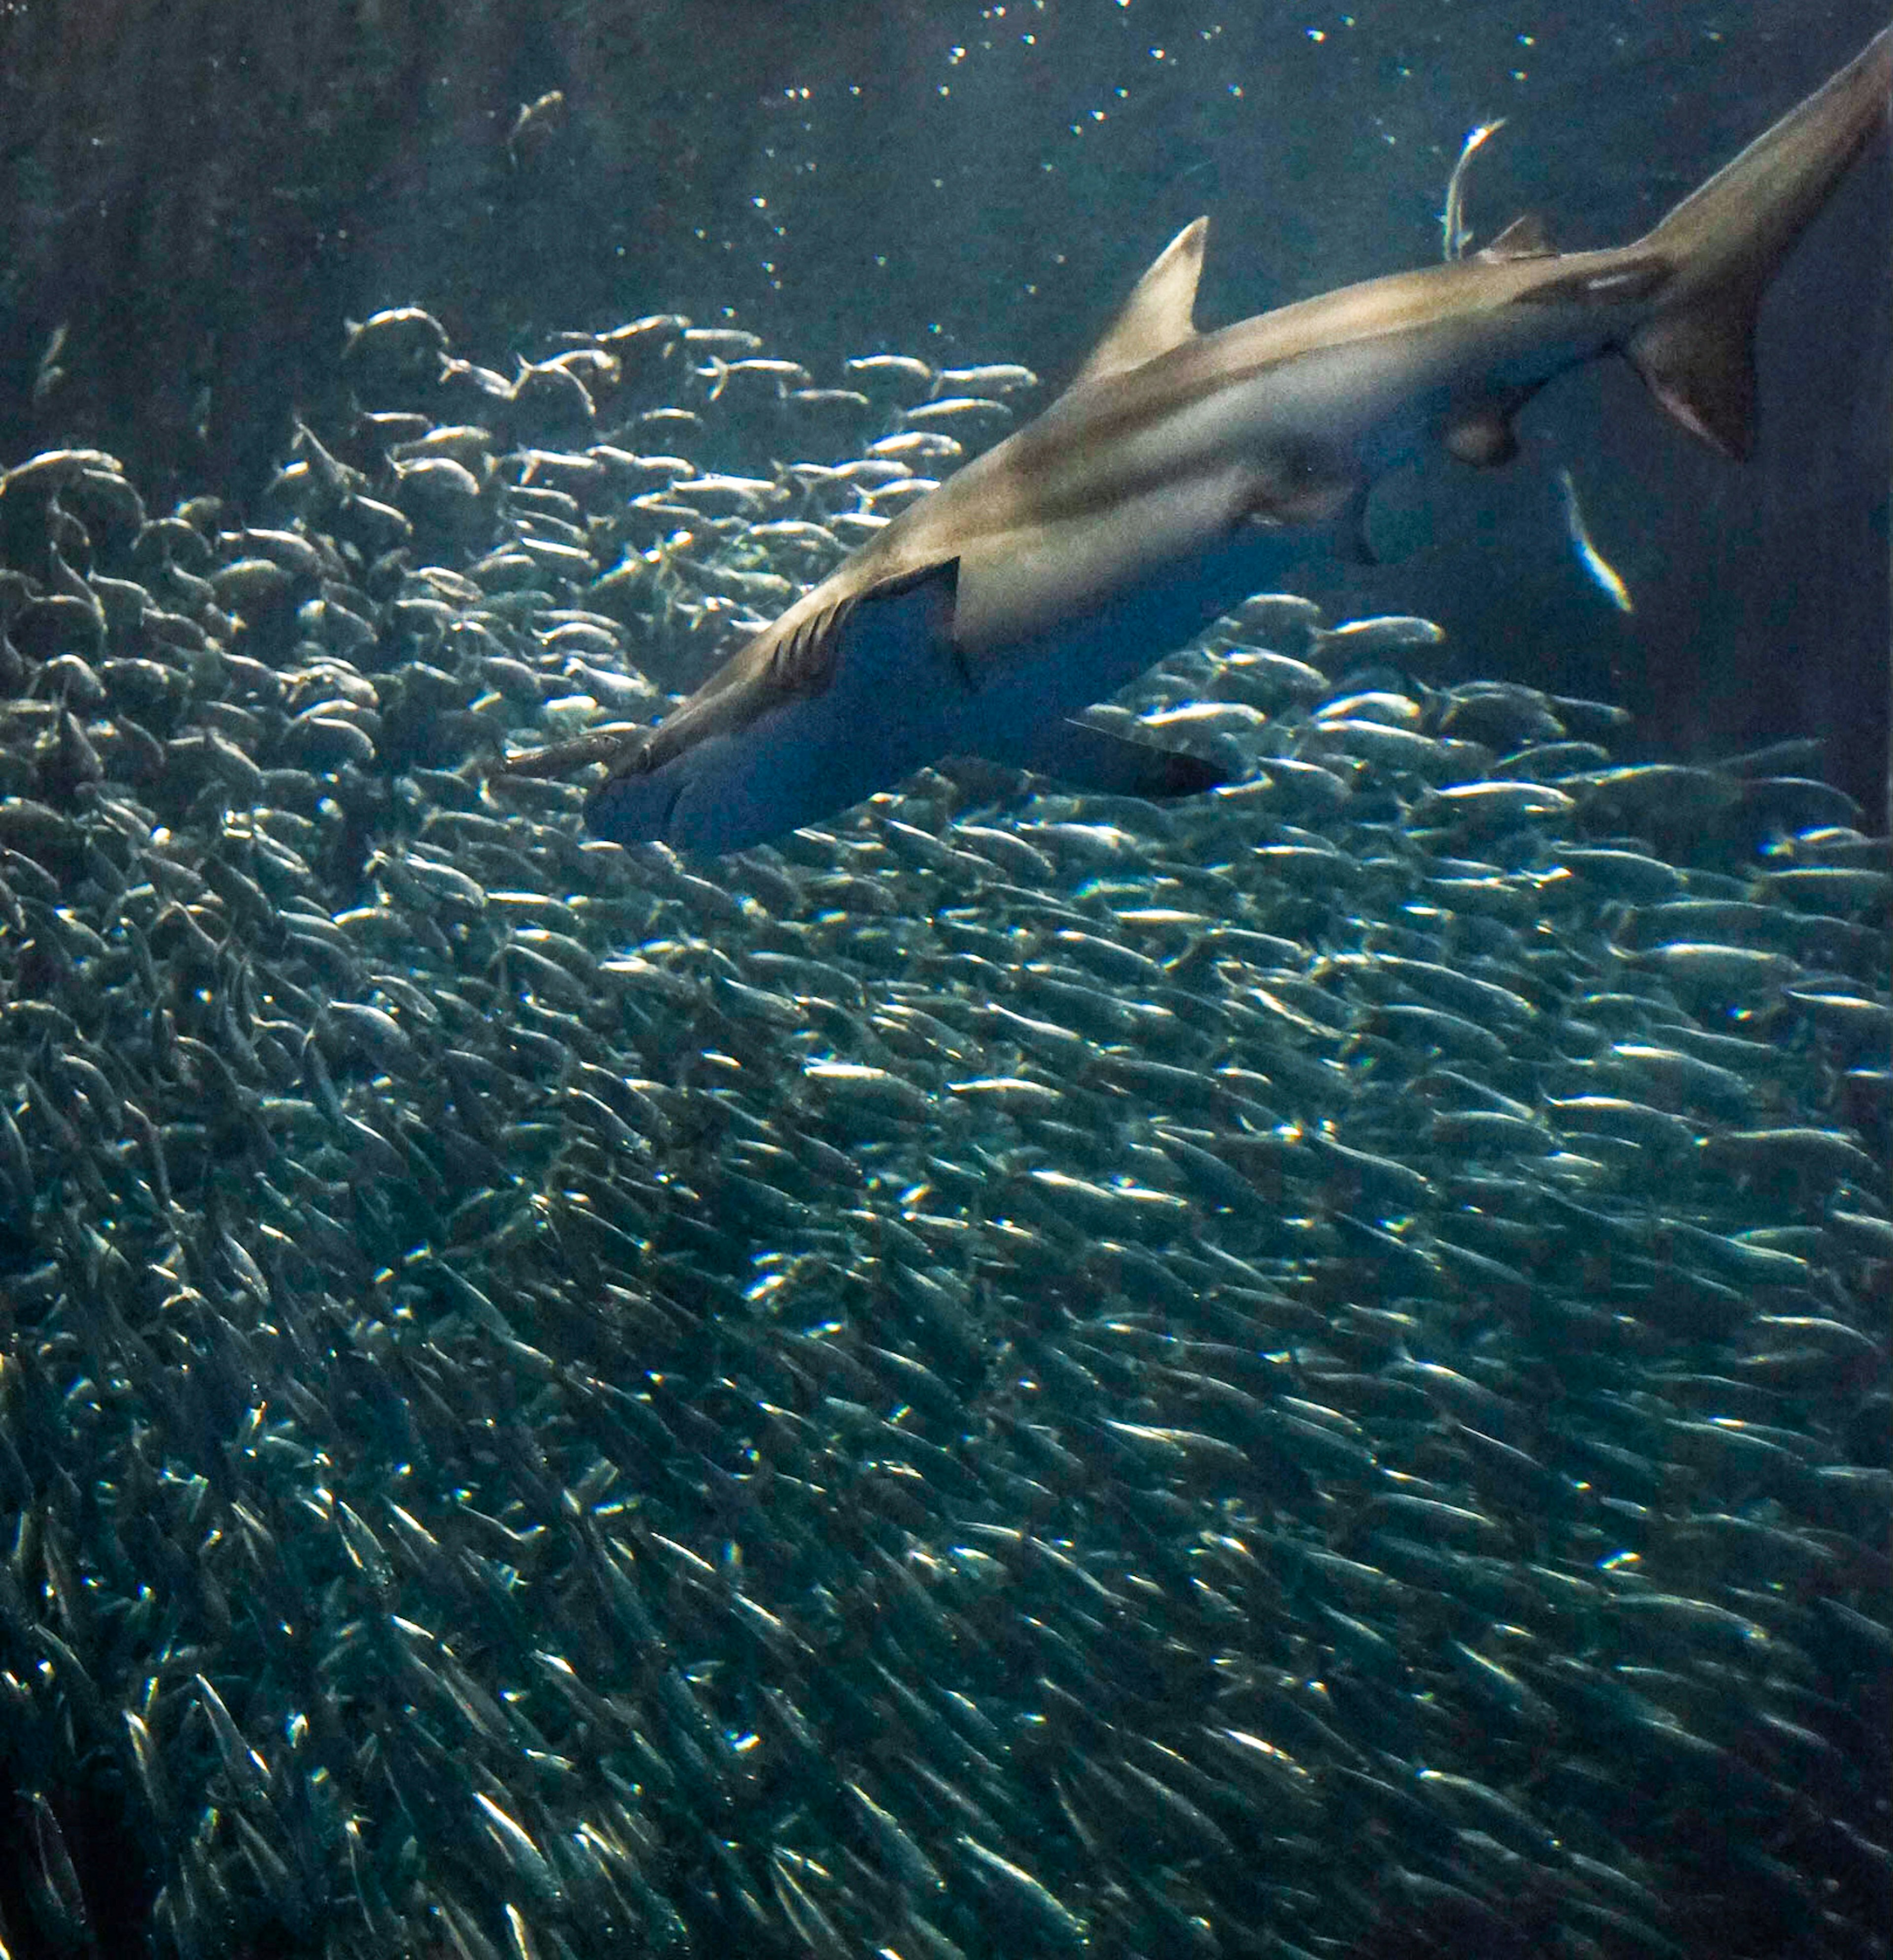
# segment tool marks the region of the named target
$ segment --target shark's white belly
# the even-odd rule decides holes
[[[654,786],[673,774],[682,778],[660,835],[677,848],[719,854],[765,841],[843,810],[965,743],[978,698],[942,680],[929,649],[917,641],[861,650],[864,657],[845,663],[826,692],[772,709],[737,733],[710,737],[653,776]]]
[[[926,629],[918,609],[897,604],[878,612],[870,605],[826,690],[771,708],[740,730],[708,736],[651,774],[613,778],[595,793],[586,815],[594,833],[625,843],[660,838],[679,849],[714,854],[743,848],[835,814],[950,754],[978,755],[1002,763],[1031,766],[1047,728],[1118,690],[1235,601],[1261,587],[1307,545],[1253,534],[1228,539],[1169,565],[1102,606],[972,662]]]
[[[598,834],[628,842],[660,838],[679,849],[718,854],[766,841],[845,810],[950,752],[975,748],[1004,704],[968,689],[957,673],[943,671],[938,651],[919,635],[878,634],[851,648],[825,691],[771,708],[737,731],[709,736],[647,776],[629,776],[604,784],[587,810],[587,822]]]

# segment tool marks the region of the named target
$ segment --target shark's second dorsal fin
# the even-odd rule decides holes
[[[1526,213],[1516,218],[1474,256],[1490,263],[1524,258],[1556,256],[1556,250],[1541,217],[1537,213]]]
[[[1074,380],[1074,387],[1133,368],[1194,337],[1193,311],[1207,236],[1208,218],[1201,216],[1180,232],[1144,273],[1112,323],[1094,348]]]

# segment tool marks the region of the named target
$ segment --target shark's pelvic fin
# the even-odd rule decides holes
[[[1111,732],[1087,723],[1060,719],[1036,731],[1020,758],[1020,765],[1081,791],[1161,800],[1192,795],[1223,785],[1230,779],[1226,771],[1197,756]]]
[[[1315,444],[1293,440],[1277,444],[1252,461],[1249,479],[1239,492],[1241,514],[1248,522],[1266,527],[1295,527],[1319,523],[1346,514],[1368,485],[1344,458]]]
[[[1511,418],[1520,404],[1516,399],[1506,402],[1490,401],[1474,406],[1447,427],[1443,434],[1443,446],[1454,458],[1476,467],[1490,467],[1506,464],[1515,458],[1519,447]]]
[[[1147,269],[1075,377],[1074,387],[1135,368],[1191,338],[1195,335],[1194,307],[1206,243],[1208,218],[1202,216],[1182,231]]]

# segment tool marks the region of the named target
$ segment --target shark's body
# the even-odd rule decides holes
[[[1893,73],[1892,28],[1634,243],[1615,249],[1560,255],[1524,220],[1477,255],[1338,290],[1203,335],[1191,323],[1207,221],[1193,223],[1159,256],[1071,387],[1040,416],[917,502],[750,641],[656,729],[584,738],[507,762],[511,772],[541,774],[602,759],[609,772],[587,800],[587,822],[602,836],[717,853],[743,848],[834,813],[945,756],[970,753],[1143,794],[1179,794],[1216,781],[1208,766],[1071,722],[1246,595],[1273,584],[1322,536],[1347,547],[1360,537],[1364,500],[1382,473],[1435,445],[1473,465],[1503,463],[1515,451],[1511,417],[1549,379],[1611,352],[1627,355],[1666,409],[1699,438],[1739,459],[1752,441],[1754,317],[1769,278],[1885,116]]]

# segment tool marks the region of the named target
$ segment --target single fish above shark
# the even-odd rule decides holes
[[[1739,460],[1754,440],[1755,315],[1773,275],[1885,117],[1893,78],[1892,27],[1632,244],[1561,254],[1534,218],[1519,218],[1480,252],[1337,290],[1204,334],[1192,323],[1208,221],[1190,224],[1152,264],[1067,390],[1038,418],[921,497],[743,647],[654,729],[603,730],[504,761],[507,774],[546,775],[603,761],[608,772],[586,801],[587,826],[602,838],[714,854],[746,848],[829,816],[946,757],[973,754],[1093,788],[1158,797],[1198,792],[1225,780],[1213,765],[1074,721],[1323,542],[1360,552],[1368,495],[1382,474],[1436,446],[1474,466],[1500,465],[1516,453],[1513,416],[1558,374],[1612,352],[1627,356],[1662,407],[1697,438]]]

